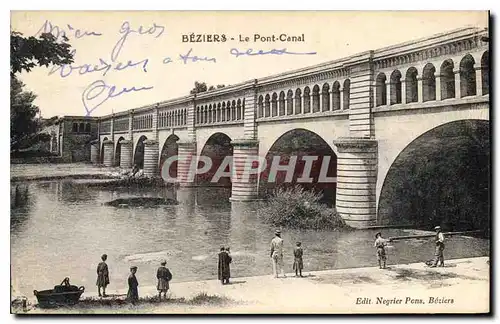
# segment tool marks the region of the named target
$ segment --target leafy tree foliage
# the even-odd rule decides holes
[[[11,76],[23,71],[29,72],[36,66],[43,66],[69,64],[73,63],[73,56],[70,51],[71,45],[65,42],[68,40],[65,36],[63,38],[64,42],[58,43],[55,36],[49,33],[44,33],[38,38],[32,36],[28,37],[23,37],[21,33],[13,31],[11,33],[10,55]]]
[[[195,94],[203,92],[210,91],[218,89],[223,88],[226,86],[222,84],[221,84],[214,86],[207,87],[207,86],[206,82],[200,82],[196,81],[195,84],[194,88],[190,91],[190,94]]]
[[[16,74],[24,71],[29,73],[35,66],[43,66],[68,64],[73,63],[73,55],[70,51],[71,46],[65,41],[69,40],[63,36],[63,42],[57,42],[56,37],[48,33],[43,34],[38,38],[32,36],[24,38],[20,32],[11,31],[10,66],[10,78],[11,118],[10,122],[11,130],[11,149],[17,149],[30,143],[30,141],[40,137],[34,136],[39,128],[39,120],[35,117],[39,114],[39,109],[33,102],[36,96],[33,92],[23,90],[24,85],[16,76]]]

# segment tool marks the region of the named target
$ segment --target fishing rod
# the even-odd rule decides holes
[[[388,240],[391,241],[402,240],[411,239],[430,238],[435,237],[436,234],[425,234],[423,235],[415,235],[401,236],[389,237]],[[451,232],[443,233],[443,235],[447,236],[460,235],[475,234],[484,232],[484,230],[476,230],[472,231],[467,231]]]

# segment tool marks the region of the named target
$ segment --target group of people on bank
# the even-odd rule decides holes
[[[276,230],[270,246],[270,257],[272,261],[274,278],[278,278],[280,274],[286,278],[283,259],[284,250],[283,248],[284,244],[280,230]],[[218,255],[218,280],[220,280],[222,285],[229,284],[229,280],[231,276],[230,266],[233,260],[230,252],[230,248],[222,246]],[[169,283],[172,279],[172,274],[166,266],[166,262],[164,259],[157,270],[157,288],[159,301],[166,298],[166,294],[170,287]],[[97,279],[96,283],[99,297],[107,297],[106,292],[106,288],[109,283],[109,270],[106,261],[108,256],[104,253],[101,257],[102,261],[97,265]],[[428,264],[432,267],[444,267],[444,236],[440,226],[436,226],[435,244],[436,244],[434,260]],[[385,269],[387,260],[386,249],[388,243],[392,239],[384,239],[379,231],[375,236],[374,246],[376,249],[376,253],[378,264],[380,269]],[[130,267],[130,274],[128,278],[128,288],[127,299],[134,304],[139,299],[138,290],[138,281],[136,277],[137,266]],[[296,277],[303,277],[302,273],[303,267],[303,250],[301,246],[301,242],[296,242],[296,246],[293,251],[294,258],[293,269]]]
[[[107,297],[106,292],[106,288],[109,283],[109,270],[106,261],[108,256],[104,253],[101,257],[102,262],[99,263],[97,267],[97,279],[96,284],[98,288],[98,297]],[[169,289],[169,283],[172,279],[172,274],[166,266],[166,261],[164,260],[160,262],[160,266],[157,270],[157,279],[158,281],[157,286],[159,302],[163,296],[166,300],[166,294]],[[128,278],[128,287],[127,300],[133,303],[137,302],[139,299],[138,288],[139,284],[136,275],[138,267],[133,265],[130,269],[130,274]],[[101,287],[102,289],[102,295],[101,292]]]

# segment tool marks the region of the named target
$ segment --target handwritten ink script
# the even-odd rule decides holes
[[[97,80],[89,85],[82,94],[82,101],[86,111],[86,115],[89,116],[97,108],[109,99],[112,98],[117,97],[125,93],[136,92],[153,89],[153,86],[145,86],[137,88],[135,86],[128,88],[125,87],[120,90],[118,90],[116,86],[112,85],[108,85],[102,80]]]
[[[120,59],[121,54],[128,40],[133,37],[150,37],[152,41],[166,34],[166,27],[155,22],[147,26],[134,26],[128,21],[124,21],[118,30],[118,39],[106,55],[99,57],[93,62],[78,64],[67,64],[52,67],[47,75],[57,75],[62,78],[92,74],[103,77],[111,73],[117,73],[127,70],[137,69],[146,74],[153,63],[149,57],[145,57],[130,59]],[[87,116],[110,99],[129,93],[150,90],[154,88],[153,86],[135,85],[123,86],[109,85],[103,80],[99,79],[88,85],[82,93],[81,99]],[[93,30],[83,30],[69,24],[58,26],[46,20],[36,34],[51,33],[59,40],[84,39],[89,40],[96,37],[104,36],[103,33]],[[318,52],[301,52],[291,51],[286,48],[265,50],[252,48],[240,49],[232,47],[228,53],[232,58],[269,56],[298,55],[316,55]],[[216,57],[197,53],[192,47],[176,56],[165,56],[161,61],[162,65],[181,61],[183,65],[190,64],[213,64],[218,62]],[[234,37],[223,35],[224,42],[231,40],[235,41]],[[248,36],[243,41],[240,34],[240,42],[248,42]],[[76,60],[77,52],[75,48],[72,53]]]

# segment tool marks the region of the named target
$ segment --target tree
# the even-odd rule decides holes
[[[42,66],[70,64],[73,63],[73,55],[70,51],[71,45],[65,42],[68,40],[64,35],[63,42],[58,43],[55,36],[49,33],[44,33],[38,39],[32,36],[25,38],[20,32],[11,31],[11,42],[10,55],[11,53],[10,64],[11,68],[10,73],[12,77],[17,73],[24,71],[29,72],[36,66]]]
[[[11,77],[10,94],[11,105],[10,116],[11,142],[11,149],[18,149],[24,141],[33,136],[38,129],[39,123],[36,117],[39,112],[39,109],[33,102],[37,96],[33,92],[23,90],[24,84],[15,77]]]
[[[39,108],[32,103],[37,98],[35,94],[29,91],[23,91],[24,84],[16,78],[16,74],[24,71],[29,72],[36,66],[43,66],[69,64],[73,63],[73,55],[70,51],[71,46],[65,41],[69,40],[64,36],[62,42],[58,43],[56,37],[49,33],[44,33],[38,38],[32,37],[23,37],[20,32],[11,31],[10,66],[10,79],[11,117],[10,121],[11,131],[11,149],[17,149],[27,144],[34,139],[41,138],[35,134],[39,129],[40,123],[36,117],[39,112]]]
[[[208,88],[206,82],[200,82],[196,81],[195,83],[195,87],[190,91],[190,94],[195,94],[203,92],[210,91],[217,89],[224,88],[225,86],[226,85],[220,84],[215,87],[213,85],[209,87]]]

